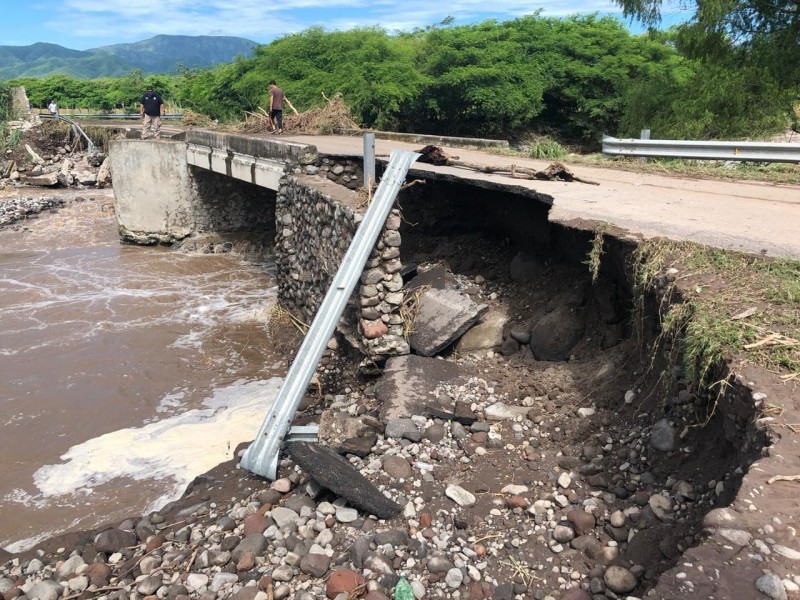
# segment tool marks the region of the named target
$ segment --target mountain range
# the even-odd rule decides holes
[[[147,74],[164,74],[173,72],[181,66],[193,68],[206,68],[221,63],[232,61],[237,55],[250,56],[257,43],[244,38],[223,36],[196,36],[158,35],[149,39],[133,43],[109,45],[83,51],[69,49],[56,44],[38,43],[26,46],[0,46],[0,80],[18,77],[41,77],[56,74],[61,74],[79,78],[117,77],[124,75],[133,69],[140,69]]]

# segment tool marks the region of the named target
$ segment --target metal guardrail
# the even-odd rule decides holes
[[[98,113],[96,114],[70,114],[69,116],[74,118],[89,119],[126,120],[141,120],[142,117],[137,113],[135,114],[120,114]],[[185,115],[178,113],[173,114],[166,114],[162,116],[162,119],[181,119]],[[42,118],[52,118],[52,115],[44,113],[39,115]],[[57,116],[61,117],[64,115],[59,115]]]
[[[385,223],[396,197],[410,167],[421,155],[416,153],[396,151],[391,152],[390,161],[373,198],[333,279],[279,391],[262,424],[254,441],[246,450],[241,461],[241,466],[254,473],[272,480],[276,478],[279,451],[298,406],[316,369],[318,362],[352,293],[361,276],[365,264]]]
[[[788,143],[709,141],[660,140],[640,139],[619,139],[604,135],[602,152],[606,155],[663,158],[673,158],[733,161],[778,162],[800,163],[800,144]]]
[[[91,154],[95,149],[95,145],[84,131],[80,127],[76,122],[60,114],[55,115],[49,114],[51,115],[40,115],[40,117],[60,120],[70,125],[77,136],[78,134],[85,139],[87,143],[87,149]]]

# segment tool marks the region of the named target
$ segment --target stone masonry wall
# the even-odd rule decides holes
[[[315,188],[313,184],[321,179],[316,175],[284,176],[277,198],[276,209],[277,232],[275,248],[279,298],[282,304],[310,323],[317,311],[362,218],[361,212]],[[399,232],[400,218],[398,211],[393,211],[369,259],[358,287],[351,298],[339,327],[356,335],[348,336],[372,361],[380,362],[388,356],[409,353],[408,345],[404,338],[400,308],[403,298],[399,248],[401,240]]]
[[[316,155],[303,162],[304,166],[304,173],[312,175],[318,174],[325,177],[329,180],[344,186],[351,190],[357,190],[362,186],[363,178],[363,169],[361,161],[323,157]]]
[[[202,169],[190,166],[189,170],[193,196],[192,211],[193,229],[196,234],[209,232],[220,233],[271,232],[275,229],[275,192],[249,183]]]

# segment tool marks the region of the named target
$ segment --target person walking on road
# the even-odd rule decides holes
[[[165,105],[161,97],[153,91],[152,86],[148,86],[140,102],[140,115],[143,119],[143,125],[141,138],[146,139],[153,138],[158,139],[160,136],[161,118],[165,113]]]
[[[48,106],[48,109],[52,117],[53,116],[54,117],[58,115],[58,106],[55,100],[51,100],[51,101]]]
[[[283,134],[283,127],[282,109],[284,101],[297,115],[297,111],[286,96],[282,89],[277,86],[275,80],[269,81],[270,89],[269,115],[273,125],[273,133],[279,134]]]

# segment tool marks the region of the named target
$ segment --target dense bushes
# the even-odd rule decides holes
[[[45,108],[51,100],[55,100],[60,106],[82,108],[103,111],[121,108],[129,112],[138,112],[140,100],[147,84],[151,84],[166,96],[173,96],[177,78],[166,76],[144,76],[140,70],[133,70],[124,78],[104,78],[91,80],[77,79],[61,75],[55,75],[44,78],[23,78],[11,80],[9,84],[24,86],[32,106],[39,108]]]
[[[182,104],[223,119],[240,118],[243,111],[265,105],[268,79],[277,79],[294,103],[305,108],[322,102],[321,94],[342,93],[364,126],[456,135],[512,136],[531,130],[552,130],[567,138],[597,141],[602,133],[615,132],[624,108],[624,101],[631,84],[651,73],[672,67],[677,53],[660,40],[631,35],[617,19],[589,16],[558,19],[533,16],[500,23],[493,21],[457,27],[434,27],[409,34],[390,35],[381,29],[360,29],[330,33],[316,27],[258,48],[254,57],[189,77],[188,84],[177,86]]]
[[[222,121],[240,120],[245,112],[267,107],[267,81],[275,78],[300,111],[322,103],[324,94],[342,93],[358,121],[368,127],[430,133],[511,138],[541,131],[567,141],[597,143],[602,134],[637,135],[641,128],[651,128],[653,137],[749,137],[783,128],[793,96],[766,75],[746,66],[738,67],[733,48],[723,41],[717,63],[688,58],[676,34],[659,32],[634,36],[616,19],[591,15],[559,19],[535,15],[504,22],[487,21],[475,25],[434,27],[405,34],[391,34],[376,28],[329,32],[316,27],[257,48],[253,58],[242,58],[210,70],[187,70],[169,77],[147,77],[166,98]],[[43,106],[53,97],[61,104],[102,108],[136,106],[146,82],[140,71],[123,78],[82,81],[59,76],[15,82],[26,85],[33,104]]]

